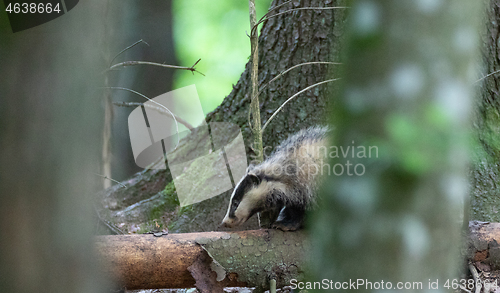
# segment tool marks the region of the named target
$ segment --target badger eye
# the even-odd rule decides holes
[[[233,201],[232,205],[235,209],[237,207],[239,203],[237,201]]]

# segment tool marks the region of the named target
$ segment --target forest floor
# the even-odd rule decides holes
[[[500,293],[500,270],[492,270],[490,265],[486,264],[482,262],[477,262],[469,264],[467,271],[463,276],[466,281],[467,279],[466,286],[461,285],[460,288],[456,288],[455,292],[480,293]],[[480,286],[476,286],[476,284],[480,284]]]

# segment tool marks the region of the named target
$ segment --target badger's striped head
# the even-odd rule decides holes
[[[253,168],[252,164],[247,170],[246,174],[235,187],[231,196],[227,213],[222,222],[223,226],[232,228],[245,222],[254,214],[259,211],[259,199],[255,196],[255,192],[253,192],[261,183],[261,179],[254,173],[249,171]]]
[[[247,170],[246,174],[235,187],[230,200],[228,210],[222,222],[222,226],[232,228],[240,225],[247,221],[251,216],[266,209],[266,200],[269,201],[269,197],[278,189],[284,192],[285,185],[264,175],[259,175],[259,172],[255,172],[254,167],[250,166]]]

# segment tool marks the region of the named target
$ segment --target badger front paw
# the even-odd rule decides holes
[[[283,231],[293,231],[297,230],[301,228],[304,220],[304,216],[305,212],[304,209],[295,207],[288,207],[286,206],[282,208],[276,221],[270,226],[275,229],[279,229]]]
[[[273,229],[279,229],[286,232],[287,231],[295,231],[301,228],[301,223],[293,222],[276,221],[272,226]]]

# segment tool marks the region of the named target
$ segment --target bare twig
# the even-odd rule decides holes
[[[167,115],[165,116],[171,117],[170,113],[161,108],[153,106],[153,105],[135,102],[113,102],[114,105],[124,107],[134,107],[143,106],[157,111],[162,114]],[[175,117],[178,122],[182,124],[187,128],[192,131],[194,128],[191,124],[180,117],[174,114]]]
[[[104,87],[106,88],[118,90],[123,90],[128,91],[132,93],[136,94],[146,99],[155,104],[168,111],[174,120],[176,126],[177,142],[176,147],[174,148],[174,152],[176,150],[180,142],[179,131],[178,122],[175,115],[166,107],[163,105],[157,102],[138,92],[127,88],[119,87]]]
[[[122,230],[115,226],[114,224],[110,223],[101,217],[101,216],[97,208],[94,203],[94,209],[99,220],[101,222],[105,225],[113,232],[116,234],[121,234],[121,235],[125,234]]]
[[[290,71],[298,67],[305,66],[303,65],[320,64],[324,64],[339,65],[342,63],[316,61],[318,62],[307,62],[298,64],[291,67],[281,72],[275,77],[262,87],[261,88],[257,94],[251,98],[251,102],[254,99],[259,97],[259,96],[266,87],[279,78]],[[250,120],[250,116],[251,112],[249,112],[248,117],[249,122]]]
[[[461,290],[462,290],[468,293],[471,293],[471,291],[465,288],[465,285],[464,287],[461,283],[460,286]]]
[[[112,177],[111,165],[113,159],[111,153],[112,120],[114,115],[110,90],[106,90],[104,94],[104,117],[102,133],[102,173],[107,176]],[[103,188],[106,189],[111,187],[111,182],[106,180],[102,180]],[[104,79],[104,85],[105,87],[109,86],[109,76],[105,74]]]
[[[263,22],[268,20],[271,18],[291,12],[295,11],[304,10],[322,10],[341,9],[345,9],[350,7],[302,7],[300,8],[296,8],[277,13],[273,15],[269,16],[267,16],[264,20],[263,18],[258,21],[253,27],[252,25],[251,34],[252,35],[257,28],[257,26]]]
[[[470,272],[471,272],[475,282],[475,293],[480,293],[482,286],[481,287],[481,282],[480,277],[475,267],[472,263],[469,263],[469,267],[468,265]]]
[[[194,75],[194,72],[196,72],[204,76],[206,76],[205,75],[194,68],[198,63],[198,62],[202,60],[200,59],[194,63],[191,67],[177,66],[145,61],[128,61],[115,64],[109,67],[106,71],[109,71],[119,67],[133,66],[138,65],[149,65],[162,67],[176,69],[186,70],[191,71]]]
[[[305,65],[318,64],[325,64],[336,65],[340,65],[343,63],[330,62],[326,62],[319,61],[315,62],[307,62],[298,64],[291,67],[281,72],[260,89],[256,96],[252,97],[252,99],[259,96],[264,89],[270,84],[285,74],[294,69]]]
[[[276,293],[276,279],[272,278],[270,281],[270,288],[269,292],[272,293]]]
[[[251,79],[251,91],[250,96],[252,97],[257,96],[258,88],[258,32],[252,28],[255,27],[257,20],[256,13],[255,0],[249,0],[249,10],[251,33],[250,37],[251,47],[251,53],[250,57],[251,63],[250,75]],[[263,145],[261,125],[260,108],[258,97],[251,100],[249,109],[249,121],[248,119],[249,126],[252,132],[253,139],[252,148],[257,155],[255,159],[259,163],[263,161]],[[259,225],[260,227],[260,213],[258,213]],[[253,124],[250,118],[252,115]]]
[[[107,179],[114,182],[118,184],[126,189],[128,188],[125,185],[118,181],[114,179],[110,178],[107,176],[96,173],[93,173],[96,175],[105,178],[103,179]]]
[[[253,138],[253,146],[256,151],[257,156],[255,160],[259,162],[263,161],[263,146],[262,139],[261,122],[259,102],[258,98],[256,98],[251,101],[250,106],[249,113],[251,113],[253,119],[252,123],[249,119],[250,129],[252,130]],[[250,72],[251,80],[251,97],[256,96],[258,91],[258,35],[257,31],[253,31],[250,37],[251,45],[251,68]],[[257,21],[256,15],[255,2],[254,0],[249,0],[249,4],[250,26],[254,27]]]
[[[262,23],[266,17],[270,15],[271,13],[280,8],[292,2],[292,0],[288,0],[290,1],[287,1],[281,4],[270,9],[264,16],[259,19],[258,23]]]
[[[110,63],[110,67],[111,66],[116,58],[123,53],[128,50],[141,43],[143,43],[147,45],[148,47],[149,45],[149,44],[143,40],[142,39],[138,41],[131,45],[127,47],[121,51],[116,55],[113,58]]]
[[[337,78],[335,79],[331,79],[320,82],[317,83],[310,86],[309,86],[293,95],[284,102],[273,114],[267,121],[262,128],[262,132],[264,131],[267,126],[270,122],[286,104],[291,100],[300,94],[310,89],[322,84],[338,80],[341,78]]]
[[[274,11],[292,2],[292,0],[288,1],[286,1],[286,2],[274,7],[267,12],[264,16],[260,18],[258,22],[254,21],[253,24],[251,20],[251,35],[248,35],[248,32],[247,35],[247,36],[251,38],[252,35],[256,32],[255,29],[257,25],[265,21],[265,18],[268,16]],[[251,56],[253,56],[254,52],[254,50],[251,51]]]
[[[488,77],[495,74],[500,72],[500,70],[496,70],[498,71],[495,71],[486,75],[479,79],[474,82],[475,83],[479,82],[479,81],[483,80]]]

